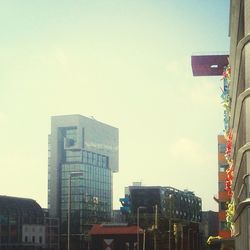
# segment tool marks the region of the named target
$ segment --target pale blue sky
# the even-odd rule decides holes
[[[124,187],[129,185],[134,181],[142,181],[144,185],[153,185],[172,186],[179,189],[187,188],[203,199],[203,210],[217,210],[217,205],[212,198],[217,192],[217,134],[223,130],[223,111],[220,101],[220,77],[210,77],[194,78],[191,71],[190,58],[194,52],[221,52],[228,51],[229,45],[228,30],[229,0],[128,0],[124,1],[118,0],[34,0],[0,1],[0,30],[1,34],[0,51],[0,138],[1,194],[35,198],[43,208],[47,206],[47,136],[50,132],[50,116],[76,113],[86,116],[93,116],[98,120],[120,128],[120,172],[114,175],[114,206],[119,207],[118,199],[124,195]]]

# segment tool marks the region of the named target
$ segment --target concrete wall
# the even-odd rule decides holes
[[[236,205],[235,226],[235,241],[237,250],[244,249],[250,249],[250,207],[250,192],[250,181],[249,177],[250,169],[250,42],[250,0],[231,0],[230,33],[231,37],[230,56],[230,64],[232,69],[230,93],[232,99],[231,106],[231,113],[230,126],[233,130],[233,138],[232,157],[234,161],[234,175],[233,188]]]

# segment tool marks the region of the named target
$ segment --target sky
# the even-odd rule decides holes
[[[43,207],[47,207],[47,138],[50,131],[50,117],[54,115],[79,114],[89,117],[93,116],[97,120],[119,128],[119,173],[114,174],[113,184],[114,192],[114,209],[119,207],[119,198],[124,196],[124,187],[141,180],[142,185],[171,186],[181,190],[188,189],[202,198],[203,210],[218,210],[218,206],[212,197],[217,194],[217,176],[218,172],[217,149],[217,135],[223,132],[223,110],[220,97],[222,84],[221,77],[193,77],[191,67],[191,55],[224,52],[229,50],[228,24],[229,18],[229,0],[103,0],[24,0],[0,1],[0,129],[0,167],[1,171],[0,194],[34,199]]]

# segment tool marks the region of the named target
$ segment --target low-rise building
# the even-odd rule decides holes
[[[27,199],[14,197],[4,196],[0,196],[0,250],[6,250],[16,249],[25,250],[32,249],[36,248],[36,250],[43,249],[45,248],[45,238],[44,215],[42,209],[37,202],[31,199]]]
[[[138,249],[137,246],[138,239],[137,236],[141,237],[140,238],[140,241],[143,241],[143,230],[135,225],[121,224],[94,224],[89,233],[90,234],[91,242],[91,249],[94,250],[123,250],[121,249],[128,250],[133,250]]]
[[[122,206],[121,211],[127,213],[127,221],[132,224],[133,223],[145,230],[146,244],[146,250],[157,249],[175,249],[188,250],[190,249],[197,250],[201,249],[201,240],[199,228],[199,225],[201,221],[201,198],[194,195],[194,193],[187,190],[181,191],[175,188],[170,187],[152,186],[131,186],[128,188],[124,198],[120,199]]]

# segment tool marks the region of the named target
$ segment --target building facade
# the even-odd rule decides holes
[[[46,245],[48,250],[59,250],[59,238],[60,234],[59,233],[59,219],[57,218],[50,218],[45,216],[45,229],[46,241]]]
[[[207,243],[208,238],[211,236],[215,237],[218,236],[219,231],[218,212],[213,211],[209,210],[211,211],[203,211],[202,214],[202,221],[200,227],[202,241],[201,239],[201,249],[204,250],[208,250],[217,249],[210,246]]]
[[[0,196],[0,250],[9,250],[16,249],[21,250],[38,249],[45,249],[46,245],[45,238],[44,214],[42,209],[37,202],[31,199],[20,198],[7,196]]]
[[[225,186],[226,182],[227,175],[226,170],[227,170],[229,166],[227,161],[225,157],[226,147],[226,140],[224,135],[218,135],[217,140],[218,138],[218,201],[217,199],[219,207],[218,211],[219,211],[218,215],[219,231],[218,235],[223,238],[229,238],[231,237],[231,233],[230,229],[227,224],[226,217],[226,212],[228,205],[230,201],[230,196],[229,196]]]
[[[194,195],[194,193],[186,190],[182,191],[171,187],[151,186],[138,186],[129,186],[124,198],[120,199],[123,206],[120,211],[127,212],[127,219],[129,223],[136,223],[140,228],[145,229],[146,241],[146,249],[166,249],[187,250],[191,249],[196,250],[201,250],[201,237],[199,229],[202,213],[202,203],[200,198]],[[139,244],[141,250],[142,244]]]
[[[68,206],[69,190],[71,190],[70,194],[71,200],[70,204],[71,210],[71,234],[78,239],[80,245],[86,234],[93,224],[110,220],[112,208],[112,173],[118,171],[118,129],[97,121],[93,118],[89,118],[78,115],[69,115],[65,116],[53,116],[51,122],[51,133],[49,136],[49,157],[48,174],[49,178],[48,189],[48,205],[50,217],[58,217],[60,221],[61,242],[66,240],[68,217]],[[82,173],[82,175],[74,176],[73,173]]]
[[[167,218],[173,218],[177,220],[183,220],[191,222],[201,222],[201,215],[202,203],[201,198],[194,195],[194,193],[186,190],[182,191],[172,187],[145,186],[129,186],[129,196],[131,204],[131,212],[136,214],[138,207],[146,207],[147,212],[154,213],[155,205],[157,205],[157,212],[163,216]]]
[[[235,246],[237,250],[244,249],[250,249],[250,229],[249,225],[250,211],[250,198],[249,194],[250,186],[250,105],[250,0],[231,0],[230,17],[230,56],[229,60],[231,71],[229,90],[230,102],[230,129],[232,133],[232,146],[230,155],[233,165],[233,180],[232,184],[233,198],[233,202],[235,206],[235,213],[232,220],[234,227],[233,233],[235,238]]]

